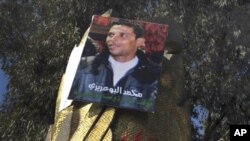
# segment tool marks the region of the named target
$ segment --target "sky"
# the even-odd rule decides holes
[[[5,92],[6,94],[6,89],[8,82],[8,77],[2,70],[1,68],[0,71],[0,105],[2,103],[4,96]]]
[[[198,116],[197,114],[197,117],[193,117],[192,115],[191,120],[192,122],[195,127],[199,127],[198,132],[199,134],[203,136],[204,134],[205,129],[204,124],[208,116],[208,110],[204,107],[201,105],[195,105],[193,111],[197,112]]]

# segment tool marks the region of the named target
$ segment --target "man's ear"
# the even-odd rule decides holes
[[[145,42],[145,38],[141,37],[139,38],[137,38],[136,41],[136,45],[137,49],[143,49],[141,50],[145,49],[145,44],[146,46]]]

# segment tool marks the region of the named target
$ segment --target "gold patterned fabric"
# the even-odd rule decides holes
[[[70,106],[64,109],[56,114],[55,122],[53,126],[51,126],[46,140],[49,141],[97,141],[101,140],[110,141],[112,140],[112,133],[110,128],[109,128],[114,116],[116,109],[111,107],[108,107],[96,104],[79,103],[75,102]],[[59,92],[58,99],[60,98],[60,94]],[[61,84],[63,85],[63,79]]]

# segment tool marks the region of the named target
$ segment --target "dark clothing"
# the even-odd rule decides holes
[[[73,84],[69,98],[71,99],[83,101],[98,102],[109,105],[122,107],[136,109],[146,111],[154,111],[154,102],[156,97],[158,85],[158,79],[160,75],[160,66],[153,63],[149,61],[141,51],[137,51],[137,56],[139,60],[137,65],[126,73],[124,77],[121,78],[115,86],[113,86],[113,72],[110,64],[108,60],[109,54],[98,55],[91,64],[84,67],[79,67],[76,75]]]

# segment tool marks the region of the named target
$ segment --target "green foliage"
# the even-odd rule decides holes
[[[216,2],[213,3],[207,3],[210,5],[199,5],[199,8],[191,11],[187,17],[193,16],[192,21],[187,19],[187,22],[190,22],[184,34],[185,42],[188,46],[184,53],[187,61],[186,70],[189,77],[187,87],[192,97],[194,104],[203,105],[209,112],[209,114],[204,125],[205,131],[204,140],[218,140],[222,137],[228,139],[229,124],[248,124],[250,114],[245,106],[249,104],[248,100],[250,96],[247,92],[249,89],[247,87],[249,79],[249,55],[249,48],[247,48],[248,43],[245,41],[250,39],[247,35],[250,29],[246,22],[250,20],[247,11],[247,7],[238,3],[229,3],[221,5]],[[196,54],[191,56],[187,54]]]
[[[80,38],[75,19],[73,19],[71,11],[74,7],[66,2],[62,5],[58,5],[57,9],[52,7],[58,3],[62,4],[62,2],[56,2],[44,5],[46,1],[33,2],[9,1],[1,4],[1,18],[3,22],[3,29],[1,35],[4,40],[1,41],[1,55],[3,58],[5,65],[4,69],[9,76],[10,81],[8,87],[8,93],[4,104],[3,105],[3,111],[0,116],[1,120],[1,125],[0,129],[1,135],[1,140],[9,140],[13,139],[24,140],[43,140],[49,124],[53,121],[56,94],[58,89],[58,85],[65,68],[70,51]]]
[[[228,124],[249,123],[250,112],[248,107],[250,106],[249,86],[250,82],[249,66],[250,56],[249,50],[250,32],[250,20],[249,9],[250,3],[242,0],[222,0],[208,1],[192,0],[194,1],[182,0],[178,1],[172,0],[139,0],[135,1],[129,0],[93,0],[89,1],[75,0],[38,0],[36,1],[12,0],[0,2],[0,59],[4,64],[3,68],[10,77],[8,88],[8,93],[4,103],[1,108],[0,119],[0,140],[44,140],[48,126],[53,120],[55,99],[60,81],[65,69],[69,55],[74,45],[79,43],[81,37],[89,24],[93,14],[100,14],[109,9],[112,8],[119,12],[117,16],[125,18],[146,20],[156,17],[166,17],[171,18],[178,22],[182,29],[183,40],[177,39],[184,48],[183,52],[185,61],[186,90],[192,102],[192,105],[200,105],[208,110],[208,114],[204,124],[205,131],[204,140],[211,140],[228,139]],[[171,40],[177,37],[169,38]],[[196,140],[195,135],[193,140]]]

